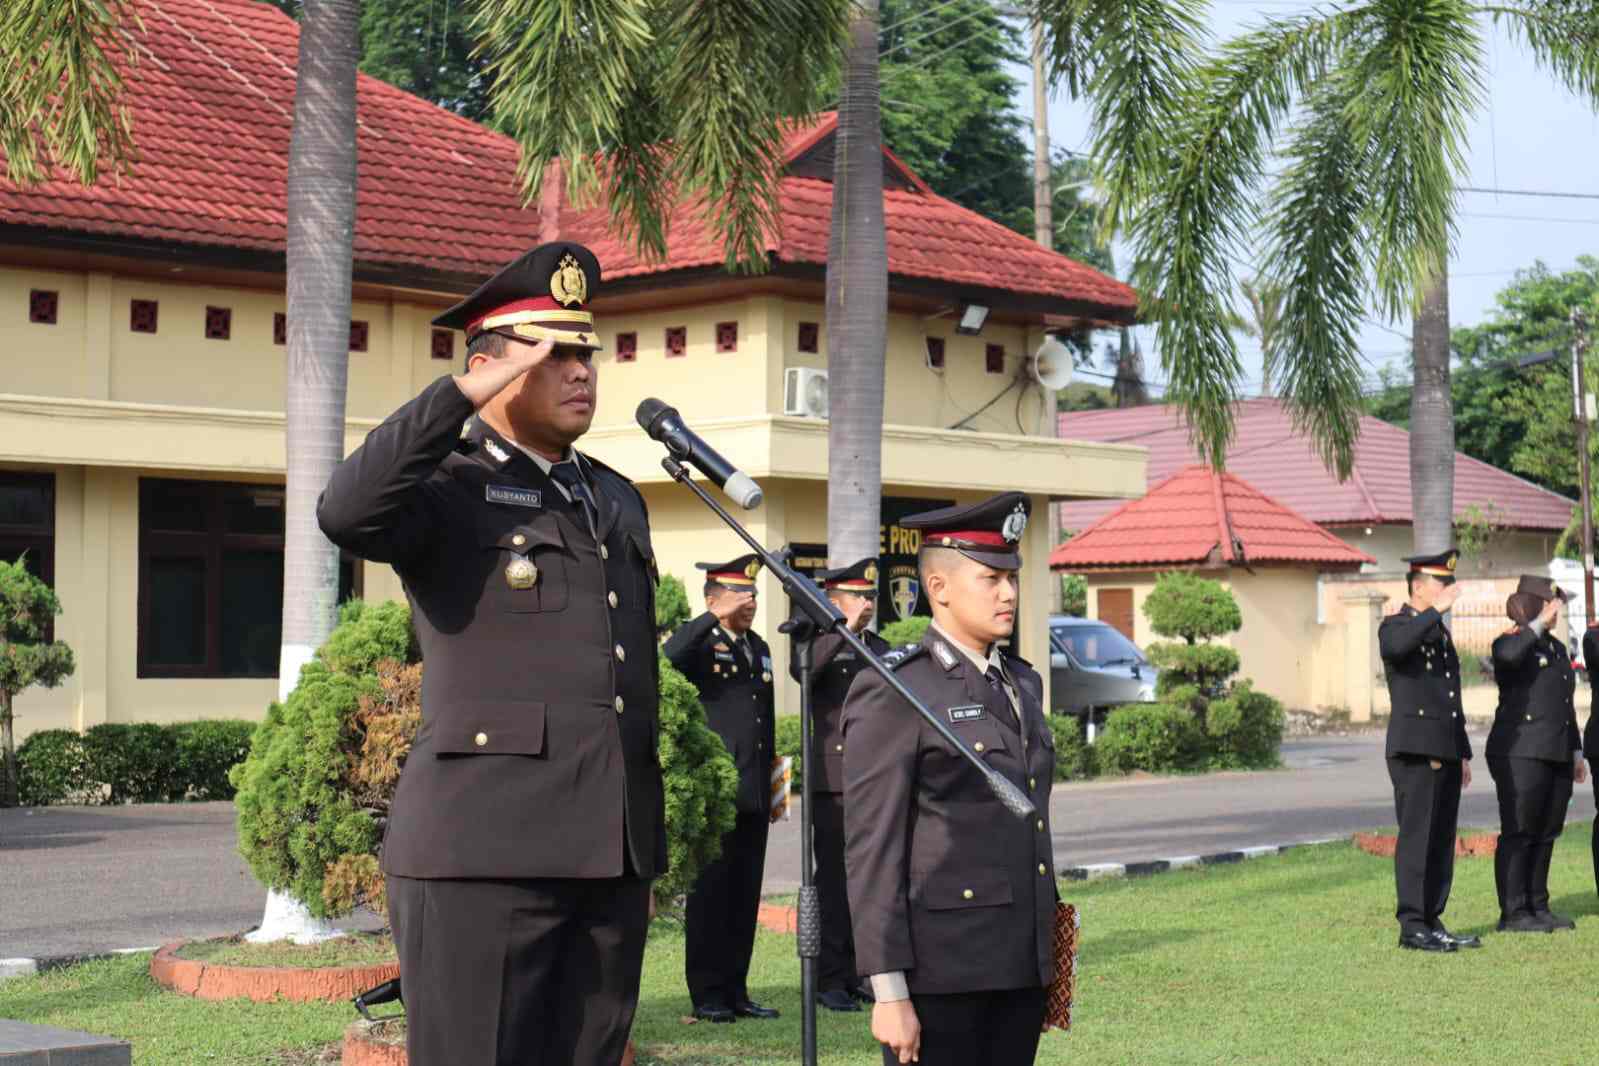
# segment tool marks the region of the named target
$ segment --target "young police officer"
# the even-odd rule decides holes
[[[685,974],[696,1017],[714,1022],[733,1022],[738,1018],[775,1019],[779,1013],[750,999],[747,978],[753,952],[768,831],[771,819],[770,776],[775,744],[772,664],[768,645],[751,627],[756,611],[755,581],[762,564],[753,553],[728,562],[695,564],[708,572],[705,587],[707,611],[680,627],[664,645],[665,656],[698,688],[710,727],[721,736],[738,769],[735,827],[723,837],[721,856],[701,872],[686,904]]]
[[[439,379],[388,418],[334,473],[318,505],[318,520],[330,540],[364,558],[393,564],[404,583],[425,661],[422,723],[396,789],[382,855],[408,1020],[408,1060],[415,1066],[612,1066],[622,1057],[637,999],[648,917],[649,881],[666,869],[662,782],[654,744],[658,686],[653,597],[654,563],[643,499],[624,477],[571,448],[592,421],[597,389],[591,354],[599,345],[586,304],[601,276],[594,255],[579,245],[556,241],[523,255],[434,322],[468,334],[467,374]]]
[[[870,994],[857,973],[845,873],[843,786],[843,706],[852,683],[865,664],[840,635],[831,632],[815,639],[811,652],[813,718],[816,758],[807,763],[813,770],[812,793],[816,884],[821,912],[821,948],[817,970],[818,1003],[831,1010],[859,1012],[859,1000],[870,1001]],[[867,627],[874,616],[878,585],[878,560],[867,557],[847,567],[822,571],[820,577],[826,594],[845,616],[846,623],[877,656],[889,652],[889,644]],[[790,656],[790,674],[800,682],[798,655]]]
[[[1470,784],[1472,755],[1461,701],[1459,659],[1443,619],[1458,595],[1455,574],[1459,551],[1452,549],[1442,553],[1407,558],[1409,601],[1379,625],[1379,645],[1390,688],[1391,713],[1386,742],[1386,759],[1394,791],[1399,832],[1395,863],[1400,948],[1448,953],[1462,947],[1481,947],[1479,937],[1455,937],[1440,921],[1451,889],[1460,792]]]
[[[1031,797],[1038,814],[1023,822],[1004,808],[975,769],[873,672],[861,675],[851,689],[844,712],[844,793],[847,876],[858,968],[870,976],[876,998],[871,1024],[887,1064],[918,1061],[925,1066],[1017,1066],[1033,1062],[1045,1015],[1046,989],[1053,975],[1053,935],[1056,892],[1048,816],[1054,756],[1052,735],[1041,705],[1042,679],[1027,663],[996,648],[1013,631],[1018,601],[1019,543],[1030,511],[1026,496],[1009,492],[974,506],[948,508],[902,519],[901,526],[922,531],[921,576],[935,619],[922,644],[895,663],[897,678],[939,715],[967,747]]]

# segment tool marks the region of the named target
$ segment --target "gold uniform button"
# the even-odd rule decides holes
[[[979,753],[981,753],[986,750],[984,745],[981,741],[974,743],[974,750]]]
[[[1036,778],[1030,777],[1029,780],[1029,789],[1036,789]]]
[[[970,900],[974,898],[974,892],[969,888],[962,891],[962,899]]]
[[[615,591],[609,592],[607,597],[610,607],[614,608],[618,607],[619,601]]]
[[[486,745],[488,741],[488,737],[486,733],[478,732],[474,738],[475,745],[481,747]]]
[[[615,711],[619,714],[623,713],[625,705],[623,697],[619,695],[614,700]]]
[[[836,751],[841,752],[845,749],[842,744],[836,744]]]
[[[512,537],[512,544],[519,547],[526,543],[526,538],[524,534],[518,533]]]
[[[1039,831],[1043,831],[1045,827],[1045,822],[1041,818],[1037,820],[1037,828]]]
[[[607,546],[603,544],[600,547],[600,554],[602,559],[608,560],[609,555]]]
[[[1038,870],[1041,875],[1047,876],[1047,866],[1043,863],[1039,863]]]
[[[626,655],[623,647],[619,644],[614,647],[614,652],[616,659],[620,662],[625,662]]]

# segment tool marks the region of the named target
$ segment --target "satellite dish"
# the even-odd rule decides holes
[[[1030,368],[1031,376],[1043,387],[1055,390],[1063,388],[1071,382],[1073,374],[1073,361],[1069,348],[1052,335],[1046,337],[1031,360]]]

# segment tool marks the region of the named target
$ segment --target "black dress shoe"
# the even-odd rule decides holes
[[[1440,936],[1432,930],[1410,932],[1401,932],[1398,943],[1400,948],[1432,952],[1454,952],[1458,950],[1456,944]]]
[[[845,1012],[859,1012],[863,1009],[848,990],[841,988],[832,988],[817,994],[816,1000],[818,1004],[832,1011]]]
[[[745,1000],[734,1005],[733,1013],[739,1016],[755,1019],[775,1019],[780,1017],[780,1012],[776,1009],[765,1007],[752,1000]]]
[[[1458,948],[1479,948],[1483,945],[1480,937],[1473,935],[1460,936],[1451,932],[1440,924],[1433,930],[1435,934],[1447,941],[1452,943]]]
[[[849,993],[857,1000],[862,1003],[875,1003],[875,997],[868,980],[860,980],[848,988]]]
[[[1576,926],[1575,922],[1568,918],[1561,916],[1550,911],[1537,911],[1535,916],[1553,929],[1558,930],[1574,930]]]
[[[734,1023],[736,1019],[735,1012],[731,1009],[719,1006],[699,1006],[694,1008],[693,1017],[699,1020],[715,1023]]]
[[[1498,923],[1497,928],[1499,932],[1533,933],[1552,933],[1556,927],[1535,914],[1527,913],[1523,913],[1508,917],[1502,917]]]

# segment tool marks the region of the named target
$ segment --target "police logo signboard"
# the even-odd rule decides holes
[[[913,614],[920,595],[920,588],[917,567],[909,565],[891,567],[889,581],[890,598],[898,619],[905,619]]]

